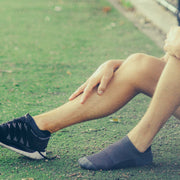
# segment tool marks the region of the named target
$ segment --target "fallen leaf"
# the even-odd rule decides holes
[[[103,7],[102,11],[105,13],[109,13],[107,12],[111,11],[111,7],[107,6],[108,7]]]
[[[115,118],[109,120],[111,121],[109,122],[118,123],[121,121],[119,119]]]
[[[63,9],[59,6],[55,6],[54,11],[58,12],[62,10]]]
[[[71,75],[72,73],[68,70],[66,73],[66,74]]]
[[[68,175],[68,177],[76,176],[77,174],[78,173],[75,173]]]

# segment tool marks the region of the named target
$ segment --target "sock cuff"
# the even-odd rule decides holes
[[[50,132],[46,130],[44,131],[45,130],[40,130],[36,123],[35,122],[35,121],[29,113],[25,115],[25,116],[29,123],[31,127],[37,136],[38,134],[38,136],[43,138],[50,137],[51,133]]]
[[[151,151],[151,146],[144,152],[140,152],[134,145],[131,141],[128,136],[125,136],[122,140],[126,141],[128,144],[131,150],[133,150],[134,153],[139,154],[143,154],[147,152]]]

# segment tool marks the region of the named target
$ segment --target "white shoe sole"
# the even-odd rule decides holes
[[[42,155],[39,155],[41,154],[37,151],[36,151],[32,153],[23,151],[15,148],[7,145],[0,142],[0,146],[2,146],[13,151],[25,156],[30,158],[33,159],[38,159],[36,160],[41,159],[45,158],[42,156],[46,156],[46,152],[41,152]]]

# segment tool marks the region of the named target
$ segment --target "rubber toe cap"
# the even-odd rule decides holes
[[[90,161],[85,157],[81,158],[78,160],[78,162],[81,167],[81,168],[91,170],[96,170],[96,168],[92,163],[91,161]]]

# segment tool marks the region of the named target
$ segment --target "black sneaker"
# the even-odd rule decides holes
[[[12,121],[0,125],[0,145],[18,153],[33,159],[41,159],[46,158],[46,152],[45,150],[47,146],[50,137],[50,133],[47,131],[43,131],[43,133],[42,137],[38,137],[34,131],[32,127],[34,127],[32,125],[34,122],[33,118],[28,114],[24,116],[16,119]]]

